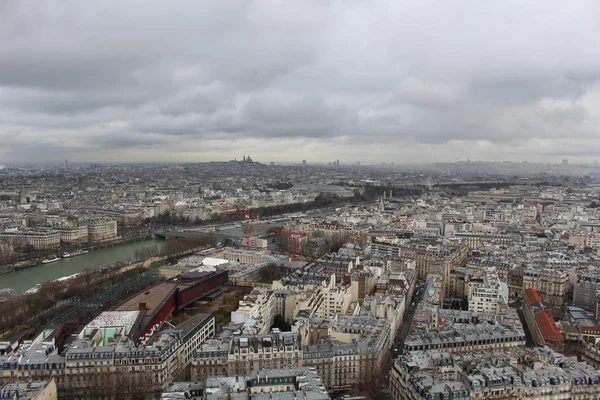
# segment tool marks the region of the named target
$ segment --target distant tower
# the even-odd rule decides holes
[[[392,199],[393,197],[393,192],[394,191],[390,190],[389,198]]]
[[[246,157],[244,154],[243,159],[244,163],[246,161]]]
[[[565,166],[569,165],[568,164],[568,159],[563,159],[562,161],[562,165]]]
[[[64,162],[65,164],[65,169],[69,168],[68,167],[68,161],[66,158]]]
[[[307,161],[306,160],[302,160],[302,164],[305,165],[307,164]]]

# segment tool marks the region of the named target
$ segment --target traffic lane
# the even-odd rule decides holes
[[[392,352],[395,353],[394,349],[397,349],[397,353],[401,353],[401,348],[412,324],[412,320],[417,307],[423,296],[425,288],[425,284],[420,284],[414,294],[411,304],[405,313],[403,320],[403,324],[398,331],[394,340],[394,344]]]

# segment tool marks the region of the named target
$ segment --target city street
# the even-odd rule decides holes
[[[414,295],[410,305],[407,309],[404,316],[403,323],[398,331],[394,341],[394,344],[392,348],[392,356],[395,357],[402,353],[402,349],[404,344],[404,341],[410,330],[412,322],[418,303],[422,300],[425,287],[425,283],[418,285],[415,289]]]

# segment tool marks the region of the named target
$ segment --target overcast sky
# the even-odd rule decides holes
[[[65,1],[1,0],[0,5],[0,163],[67,160],[71,162],[186,161],[229,160],[249,153],[256,161],[350,161],[408,163],[465,159],[481,160],[586,161],[600,160],[600,3],[596,0],[485,1],[449,0],[336,1],[130,0]]]

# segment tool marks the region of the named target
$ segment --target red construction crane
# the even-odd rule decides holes
[[[228,211],[228,213],[233,214],[245,215],[246,224],[245,237],[245,244],[246,250],[250,250],[251,246],[250,240],[251,234],[251,224],[250,222],[252,217],[259,217],[259,213],[251,213],[249,209],[247,209],[243,211],[235,210]]]
[[[283,234],[290,235],[292,239],[292,261],[296,261],[297,245],[297,239],[301,237],[306,237],[307,233],[303,232],[291,231],[287,231],[282,229],[274,228],[266,228],[265,230],[268,232],[279,233]]]

